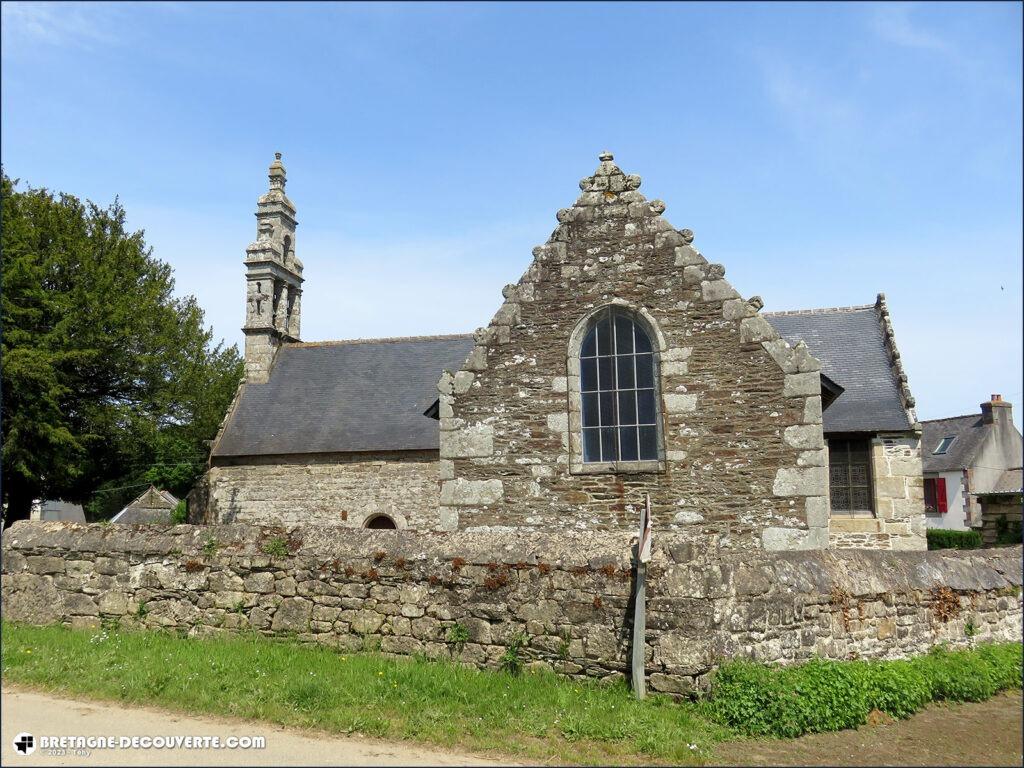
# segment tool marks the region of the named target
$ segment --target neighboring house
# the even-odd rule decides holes
[[[981,404],[981,413],[977,414],[922,422],[922,448],[927,526],[957,530],[983,527],[979,495],[988,493],[998,487],[1006,471],[1022,465],[1022,436],[1012,422],[1012,405],[994,393],[989,401]]]
[[[51,521],[65,521],[81,523],[86,523],[83,506],[60,500],[44,500],[33,503],[30,514],[30,520]]]
[[[172,514],[179,502],[170,492],[157,490],[154,486],[150,486],[146,491],[126,506],[111,519],[110,523],[135,524],[170,524],[172,520]]]
[[[974,494],[978,500],[981,510],[983,543],[988,547],[998,544],[1021,543],[1022,527],[1022,499],[1024,495],[1024,473],[1020,467],[1005,471],[992,489]]]
[[[465,335],[304,343],[299,340],[303,268],[295,253],[296,220],[279,154],[269,170],[269,191],[258,200],[257,237],[246,254],[246,376],[212,446],[209,470],[190,496],[193,521],[475,530],[516,527],[540,530],[634,530],[639,507],[649,495],[658,527],[690,533],[701,546],[810,550],[830,546],[913,549],[925,548],[918,426],[883,295],[868,306],[763,315],[760,297],[741,298],[725,278],[725,267],[705,260],[688,229],[676,230],[662,215],[666,205],[639,193],[640,177],[623,173],[606,152],[574,205],[557,213],[558,226],[518,282],[503,289],[504,301],[487,326]]]

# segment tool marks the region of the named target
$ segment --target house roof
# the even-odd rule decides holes
[[[45,521],[55,521],[86,522],[83,508],[81,505],[59,500],[43,500],[40,505],[40,514],[39,519]]]
[[[1004,471],[1001,475],[991,491],[977,494],[978,495],[989,495],[1020,494],[1024,489],[1024,471],[1021,467]]]
[[[845,390],[823,413],[823,428],[826,433],[851,432],[906,431],[913,425],[901,387],[898,367],[888,350],[895,344],[889,339],[877,305],[772,313],[764,313],[765,317],[791,345],[803,340],[811,352],[822,364],[822,372]]]
[[[923,472],[957,471],[970,466],[975,455],[988,433],[981,414],[968,415],[936,420],[922,421],[921,447]],[[946,436],[955,438],[944,454],[934,454],[935,450]]]
[[[171,514],[179,502],[177,498],[167,491],[162,491],[150,486],[146,491],[126,506],[111,519],[111,523],[133,524],[142,523],[148,523],[152,524],[167,523],[171,522]]]
[[[247,382],[211,454],[216,457],[372,451],[437,450],[439,443],[438,421],[423,415],[437,398],[437,383],[443,369],[459,370],[474,345],[472,335],[459,335],[287,344],[278,351],[268,382],[262,384]]]

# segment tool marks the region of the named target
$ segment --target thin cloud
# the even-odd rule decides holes
[[[871,15],[871,27],[882,40],[904,47],[922,50],[930,50],[951,54],[955,53],[953,46],[946,40],[912,20],[913,5],[909,3],[891,3],[872,7]]]
[[[57,46],[75,46],[90,49],[97,45],[114,43],[118,39],[112,30],[117,26],[114,21],[117,10],[106,4],[4,2],[0,7],[5,47],[21,43],[30,44],[45,44]]]
[[[766,96],[782,123],[794,136],[801,147],[814,153],[820,161],[829,165],[838,172],[854,170],[846,165],[855,154],[854,148],[863,143],[866,120],[864,105],[847,95],[849,90],[829,81],[828,74],[820,69],[797,65],[776,52],[762,51],[753,54],[763,80]]]

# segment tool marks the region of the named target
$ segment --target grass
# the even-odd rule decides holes
[[[625,685],[570,680],[548,673],[512,674],[474,670],[444,661],[400,660],[369,653],[345,654],[325,648],[271,640],[253,634],[191,639],[164,632],[89,631],[56,626],[36,627],[3,622],[0,667],[5,682],[133,704],[151,704],[184,711],[248,718],[339,733],[414,741],[473,751],[496,751],[526,760],[592,764],[665,762],[697,765],[707,758],[714,743],[731,736],[731,731],[702,717],[699,706],[655,695],[638,703]]]

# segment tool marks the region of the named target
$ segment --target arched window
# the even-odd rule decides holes
[[[650,337],[631,312],[617,307],[609,307],[595,315],[580,347],[580,383],[582,438],[582,457],[584,463],[631,462],[659,460],[659,453],[656,360]]]
[[[384,514],[380,514],[372,517],[365,522],[365,527],[369,529],[396,529],[397,526],[394,520],[390,517]]]

